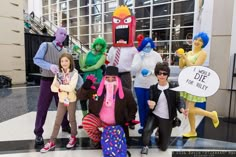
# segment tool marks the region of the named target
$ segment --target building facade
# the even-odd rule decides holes
[[[115,8],[120,5],[127,5],[135,16],[137,21],[136,28],[136,35],[141,34],[145,36],[150,37],[154,40],[157,47],[157,51],[162,55],[163,59],[173,65],[177,65],[178,61],[175,55],[175,50],[181,47],[187,51],[191,49],[191,44],[193,31],[194,17],[194,0],[82,0],[42,0],[42,15],[43,19],[49,20],[58,26],[62,26],[66,27],[70,35],[72,35],[88,46],[90,46],[94,39],[98,37],[104,37],[110,46],[112,43],[112,29],[111,24],[112,14]]]

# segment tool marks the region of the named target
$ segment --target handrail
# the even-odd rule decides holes
[[[29,14],[25,13],[23,14],[25,14],[25,18],[27,18],[32,24],[32,21],[40,27],[42,27],[40,28],[46,27],[49,35],[54,36],[55,33],[58,27],[53,23],[44,17],[39,18],[36,16],[35,16],[32,18]],[[81,53],[86,53],[90,51],[89,47],[88,47],[75,37],[71,34],[69,34],[69,41],[70,45],[78,45],[81,51]],[[42,35],[42,32],[41,33]]]

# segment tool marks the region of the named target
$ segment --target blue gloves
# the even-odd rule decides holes
[[[145,77],[151,74],[151,71],[148,70],[144,68],[144,69],[141,70],[141,74]]]

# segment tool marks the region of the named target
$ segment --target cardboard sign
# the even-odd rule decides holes
[[[193,66],[183,69],[180,73],[178,79],[179,86],[175,88],[170,89],[176,91],[184,91],[190,94],[197,96],[207,97],[213,95],[219,88],[220,84],[220,80],[218,75],[212,70],[208,68],[201,66]]]

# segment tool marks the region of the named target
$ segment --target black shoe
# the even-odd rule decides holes
[[[42,136],[36,136],[35,140],[35,144],[36,146],[43,145],[44,144],[44,140]]]
[[[147,155],[148,153],[148,146],[146,146],[142,148],[141,153],[142,154],[143,154]]]
[[[135,129],[135,126],[134,125],[130,125],[129,128],[133,130]]]
[[[93,148],[97,149],[101,149],[101,143],[99,142],[95,142],[91,140],[91,144]]]
[[[70,134],[71,132],[71,127],[69,126],[62,128],[62,132],[66,132]]]

